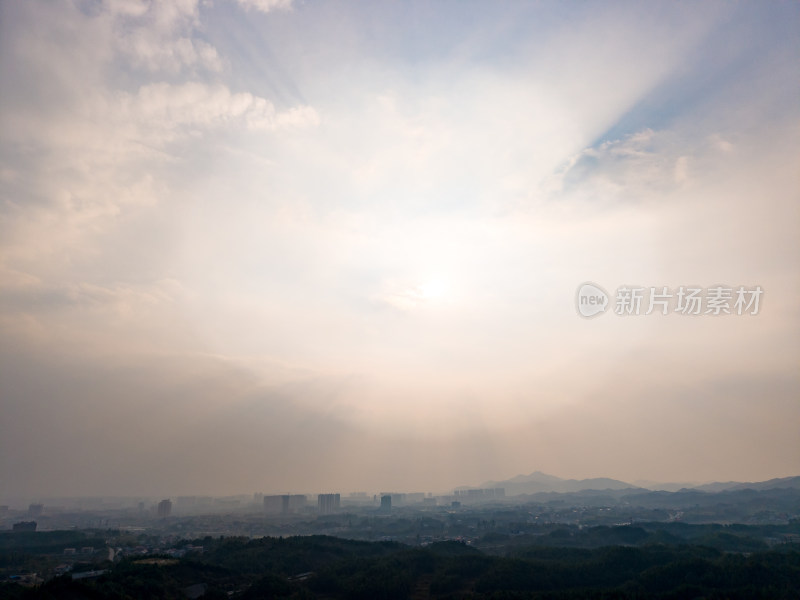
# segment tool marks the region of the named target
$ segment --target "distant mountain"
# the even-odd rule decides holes
[[[800,489],[800,476],[773,479],[761,482],[716,482],[703,484],[689,483],[662,483],[638,481],[634,484],[609,478],[565,479],[537,471],[527,475],[521,474],[506,480],[484,482],[479,488],[505,488],[506,496],[547,493],[571,493],[592,490],[602,491],[607,490],[644,490],[673,492],[684,491],[715,493],[725,491],[783,489]],[[460,490],[470,489],[470,485],[456,488]]]
[[[700,484],[694,483],[658,483],[650,481],[638,481],[634,484],[605,477],[597,477],[589,479],[563,479],[537,470],[529,475],[519,475],[500,481],[487,481],[476,487],[485,488],[505,488],[506,496],[518,496],[522,494],[571,493],[593,490],[601,491],[610,490],[616,491],[620,490],[666,492],[698,492],[713,493],[744,490],[800,489],[800,477],[785,477],[763,481],[746,483],[739,481],[717,482]],[[475,486],[460,486],[458,490],[471,490]]]
[[[636,486],[653,491],[665,491],[674,492],[683,489],[693,489],[703,484],[696,482],[670,482],[666,483],[647,480],[637,480],[632,483]]]
[[[736,490],[749,489],[759,490],[776,489],[800,489],[800,476],[795,476],[793,477],[777,478],[761,482],[749,483],[739,483],[728,489]]]
[[[733,489],[742,484],[741,482],[736,482],[731,481],[727,482],[715,482],[699,485],[689,488],[684,488],[700,491],[711,492],[713,493]]]
[[[733,481],[725,482],[715,482],[703,484],[683,484],[673,483],[644,485],[642,486],[652,490],[659,490],[674,491],[689,490],[713,493],[725,491],[751,489],[756,490],[779,489],[800,489],[800,476],[777,478],[760,482],[737,482]]]
[[[480,488],[504,488],[507,496],[526,494],[534,494],[544,492],[557,492],[562,493],[577,492],[587,490],[607,490],[640,489],[635,486],[625,482],[608,478],[595,478],[578,480],[574,479],[564,479],[537,471],[527,475],[518,475],[507,480],[499,481],[489,481],[482,484]],[[460,489],[469,489],[469,487],[461,487]]]

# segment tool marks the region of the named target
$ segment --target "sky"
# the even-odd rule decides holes
[[[292,0],[1,0],[0,22],[0,497],[417,491],[439,492],[537,470],[568,478],[611,477],[628,481],[757,481],[800,474],[800,168],[800,4],[793,2],[324,2]],[[589,319],[579,315],[577,289],[588,281],[607,293],[606,310]],[[678,311],[678,291],[693,288],[706,300],[697,316]],[[622,289],[643,288],[642,310],[618,313]],[[709,312],[714,288],[730,289],[729,314]],[[667,310],[647,311],[653,288],[671,296]],[[739,288],[760,302],[736,311]]]

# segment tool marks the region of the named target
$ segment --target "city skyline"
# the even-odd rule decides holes
[[[18,511],[27,506],[29,515],[41,514],[44,508],[62,510],[66,507],[109,508],[138,505],[141,510],[145,501],[151,502],[150,507],[154,512],[163,501],[174,501],[177,513],[192,512],[196,510],[217,512],[226,508],[262,507],[266,513],[274,515],[314,511],[314,498],[338,496],[342,506],[359,506],[378,505],[382,496],[392,496],[401,505],[422,504],[424,498],[445,501],[469,499],[484,502],[529,502],[539,494],[559,496],[565,498],[586,492],[614,493],[657,492],[683,492],[689,490],[705,492],[775,489],[798,489],[800,475],[762,481],[744,481],[668,482],[640,481],[630,482],[601,477],[585,479],[567,479],[536,471],[528,475],[521,474],[504,481],[488,481],[475,485],[461,485],[445,489],[411,490],[394,489],[390,491],[374,489],[356,491],[339,488],[322,492],[312,486],[302,490],[266,490],[219,495],[209,494],[156,494],[89,496],[0,496],[0,509],[13,508]]]
[[[800,317],[796,308],[800,292],[800,44],[798,3],[402,3],[243,0],[119,1],[63,0],[0,3],[0,467],[0,489],[11,496],[117,496],[365,489],[441,490],[540,471],[567,478],[607,477],[624,481],[761,481],[800,474]],[[585,284],[610,302],[605,314],[581,314],[577,295]],[[694,315],[676,309],[689,289],[702,289],[706,304]],[[641,314],[618,306],[620,290],[643,289]],[[738,293],[759,294],[757,310],[737,310]],[[728,290],[730,314],[706,312]]]

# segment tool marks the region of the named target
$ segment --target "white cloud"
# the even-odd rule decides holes
[[[276,10],[285,10],[291,8],[293,0],[236,0],[236,2],[247,10],[253,10],[265,13]]]
[[[136,124],[146,140],[170,140],[179,132],[208,129],[229,125],[239,125],[254,131],[274,131],[281,128],[313,126],[319,123],[319,117],[313,108],[306,106],[295,107],[284,111],[278,111],[270,100],[245,92],[233,93],[224,85],[209,85],[197,82],[189,82],[179,85],[157,83],[145,85],[134,95],[121,95],[117,104],[113,104],[109,107],[112,112],[111,119]]]
[[[15,28],[3,28],[4,77],[16,94],[5,96],[0,114],[5,159],[0,180],[9,203],[2,220],[2,262],[12,269],[40,274],[49,263],[47,277],[64,268],[68,272],[100,252],[96,245],[107,241],[104,232],[129,225],[129,221],[176,195],[164,175],[168,166],[187,154],[187,148],[172,145],[210,135],[264,135],[316,125],[320,119],[312,107],[301,105],[279,109],[267,98],[245,91],[233,91],[225,83],[207,81],[201,67],[219,67],[215,48],[199,38],[199,2],[142,2],[107,2],[101,11],[86,15],[70,5],[56,4],[50,11],[44,4],[32,3],[13,7]],[[113,73],[130,69],[146,71],[119,81]]]
[[[153,0],[138,2],[107,2],[105,6],[114,32],[114,44],[116,49],[132,67],[152,72],[163,72],[175,74],[185,70],[205,69],[213,72],[221,69],[222,63],[215,48],[195,35],[200,28],[198,0],[166,1]]]

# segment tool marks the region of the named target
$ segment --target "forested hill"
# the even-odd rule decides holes
[[[493,555],[453,540],[414,548],[391,542],[365,542],[321,536],[281,538],[230,538],[194,540],[206,548],[203,554],[178,559],[165,557],[130,558],[108,565],[101,576],[74,579],[69,575],[54,578],[38,587],[26,588],[10,583],[0,584],[0,599],[132,600],[141,598],[171,600],[199,597],[209,600],[228,598],[251,600],[266,598],[419,599],[494,598],[666,598],[793,599],[800,595],[800,551],[787,543],[773,549],[751,552],[730,552],[696,543],[647,543],[640,545],[613,545],[590,548],[525,544],[503,546],[502,555]],[[615,534],[612,530],[598,528],[590,537]]]

